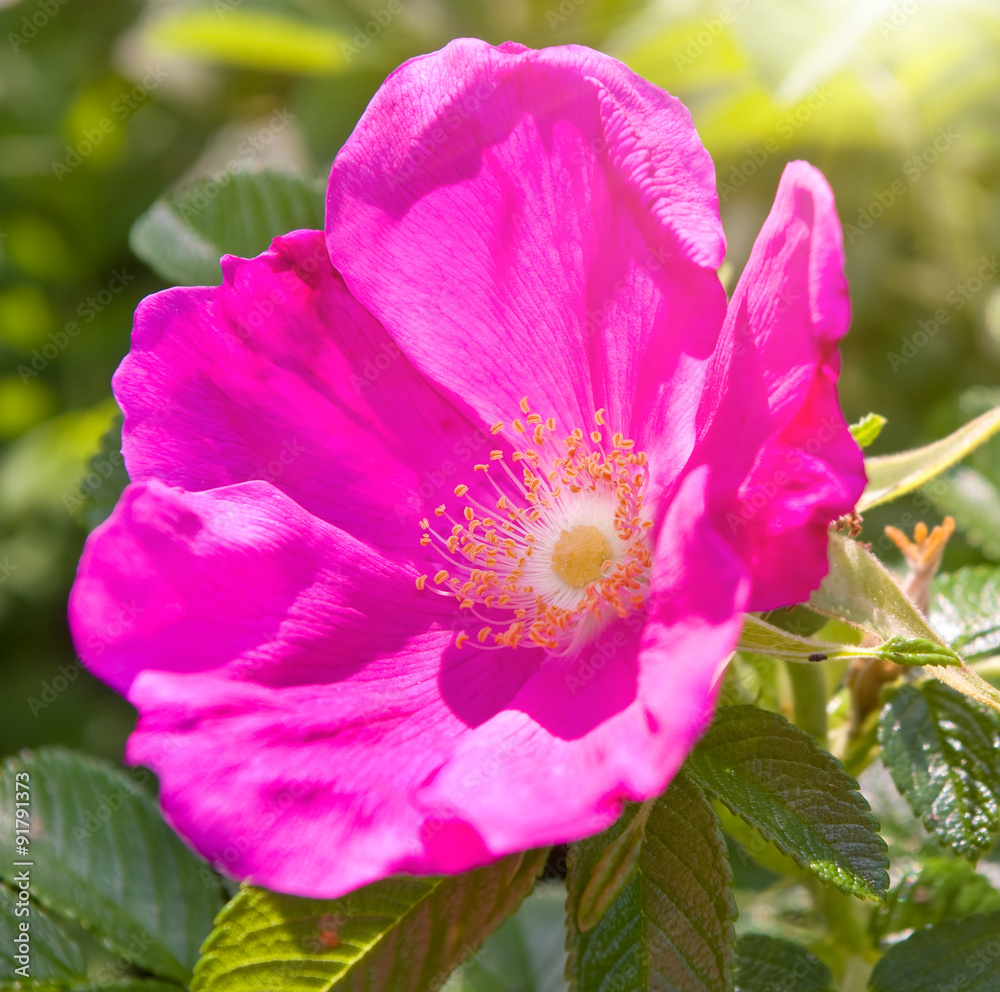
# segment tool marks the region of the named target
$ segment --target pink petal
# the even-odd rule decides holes
[[[701,412],[707,436],[698,456],[713,465],[713,513],[719,529],[751,567],[754,582],[748,609],[765,610],[805,600],[827,572],[826,528],[833,519],[852,510],[865,485],[863,458],[840,411],[836,388],[839,366],[838,340],[846,333],[850,319],[840,226],[831,190],[819,171],[803,161],[787,165],[772,208],[729,305],[723,339]]]
[[[487,423],[512,421],[525,394],[542,417],[555,416],[559,430],[592,429],[595,409],[606,408],[610,428],[661,450],[659,469],[675,476],[691,451],[694,403],[723,318],[724,296],[714,272],[724,253],[712,164],[683,105],[606,55],[575,46],[533,51],[511,43],[495,49],[480,41],[459,39],[436,53],[406,62],[387,79],[335,161],[328,194],[327,238],[331,256],[354,295],[379,318],[414,363],[446,392],[470,404]]]
[[[123,449],[132,480],[157,479],[194,491],[256,479],[272,482],[311,512],[385,546],[417,549],[417,521],[459,482],[473,483],[471,462],[485,460],[495,443],[483,424],[473,424],[420,376],[379,323],[354,300],[329,262],[321,232],[301,231],[276,239],[269,251],[254,259],[224,258],[222,287],[168,290],[146,299],[137,310],[132,348],[114,378],[115,394],[125,414]]]
[[[76,646],[90,669],[125,692],[141,713],[129,746],[129,761],[151,765],[161,778],[161,802],[174,827],[222,870],[279,890],[311,896],[334,896],[395,871],[427,873],[461,871],[511,851],[585,835],[613,821],[623,799],[645,798],[661,791],[707,722],[720,667],[738,634],[745,583],[741,566],[705,517],[703,472],[686,481],[672,507],[657,550],[651,625],[634,618],[612,625],[585,658],[548,657],[531,650],[455,649],[450,601],[416,593],[411,572],[306,512],[265,482],[192,495],[154,482],[132,485],[113,516],[89,539],[70,609]]]
[[[749,587],[745,568],[706,516],[707,471],[700,470],[686,477],[669,510],[656,549],[649,616],[644,625],[634,616],[610,627],[579,657],[550,657],[500,714],[457,742],[454,756],[427,787],[425,795],[446,808],[461,810],[476,824],[489,851],[501,851],[576,839],[602,829],[618,818],[622,801],[647,799],[663,791],[711,719],[721,674],[738,638]]]
[[[335,682],[376,659],[429,649],[438,654],[453,638],[454,599],[417,592],[415,567],[391,562],[378,551],[308,513],[266,482],[253,482],[193,495],[154,481],[129,485],[111,517],[88,538],[70,600],[70,626],[80,655],[94,673],[125,694],[138,674],[147,669],[185,673],[210,672],[271,685]]]

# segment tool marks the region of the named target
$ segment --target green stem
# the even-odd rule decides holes
[[[794,709],[794,721],[796,725],[813,736],[821,747],[827,748],[827,698],[826,673],[820,663],[807,663],[785,662],[791,685]]]

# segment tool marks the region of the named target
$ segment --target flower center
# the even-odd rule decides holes
[[[466,503],[455,513],[445,503],[434,509],[435,521],[423,519],[421,544],[438,548],[443,566],[432,576],[423,574],[415,581],[418,589],[456,597],[460,611],[483,623],[473,636],[483,647],[540,647],[552,651],[567,652],[593,638],[612,617],[624,617],[642,607],[651,559],[645,535],[652,523],[642,507],[648,476],[646,455],[620,434],[614,434],[608,447],[601,429],[586,434],[579,427],[563,438],[555,436],[555,421],[532,412],[527,397],[520,402],[525,418],[512,421],[513,432],[530,437],[532,445],[507,456],[503,450],[491,451],[489,463],[476,465],[496,495],[486,502],[470,497],[470,487],[461,483],[453,492]],[[455,637],[458,648],[471,639],[464,631]],[[598,427],[604,427],[604,410],[594,414]],[[492,425],[494,435],[505,429],[503,422]]]
[[[602,576],[602,565],[611,558],[611,549],[606,537],[593,525],[578,525],[569,530],[563,530],[553,550],[551,563],[553,572],[571,586],[577,588],[584,588],[591,582],[599,580]]]

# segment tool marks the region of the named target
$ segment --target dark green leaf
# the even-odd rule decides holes
[[[30,898],[26,908],[18,887],[12,890],[0,884],[0,992],[29,988],[38,988],[63,992],[93,992],[97,989],[105,989],[109,992],[180,992],[181,986],[142,977],[137,974],[130,956],[108,951],[74,922],[48,913]],[[26,964],[20,947],[15,945],[15,937],[23,934],[26,923],[29,938]]]
[[[202,951],[191,992],[307,992],[311,990],[389,990],[396,992],[430,992],[440,987],[454,970],[526,898],[545,863],[548,851],[538,850],[508,857],[488,866],[456,876],[432,877],[396,876],[364,887],[336,900],[312,900],[250,888],[243,889],[224,909]]]
[[[565,967],[565,913],[566,889],[562,883],[540,883],[512,917],[488,938],[480,950],[463,964],[448,987],[449,992],[566,992]]]
[[[591,871],[589,879],[580,895],[576,909],[576,923],[581,932],[586,932],[595,926],[621,891],[633,872],[640,856],[646,822],[655,802],[651,800],[642,804],[623,832],[609,844]]]
[[[633,820],[643,814],[644,804],[629,805],[621,819],[607,832],[571,845],[568,880],[567,921],[569,932],[571,987],[578,992],[618,989],[640,992],[649,989],[668,989],[680,992],[727,992],[731,984],[734,905],[730,889],[732,877],[718,820],[703,792],[681,771],[663,796],[653,803],[642,829],[642,841],[632,874],[600,920],[584,933],[576,921],[581,898],[608,848],[632,826]]]
[[[736,948],[735,992],[775,992],[780,989],[792,992],[829,992],[833,978],[828,967],[806,949],[789,941],[757,934],[747,934],[739,938]]]
[[[843,891],[865,898],[882,899],[888,887],[886,845],[878,833],[878,825],[856,782],[833,756],[818,747],[810,736],[778,715],[749,705],[722,708],[689,760],[690,772],[733,813],[743,819],[799,865]]]
[[[871,445],[878,437],[887,421],[885,417],[874,413],[870,413],[854,424],[850,425],[849,429],[854,439],[861,448],[865,448]]]
[[[931,620],[953,648],[969,660],[1000,653],[1000,568],[986,565],[963,568],[948,575],[939,576],[935,581]]]
[[[136,221],[129,238],[134,252],[168,281],[186,285],[218,285],[221,280],[220,258],[226,253],[251,258],[267,249],[273,238],[297,229],[321,229],[323,225],[325,184],[317,179],[279,172],[223,172],[217,177],[205,177],[156,203]]]
[[[203,941],[222,902],[217,878],[178,838],[163,819],[154,800],[140,787],[151,775],[141,768],[127,773],[98,760],[58,749],[48,749],[8,760],[0,777],[0,874],[9,879],[19,870],[11,865],[26,858],[15,854],[14,810],[16,773],[29,775],[31,895],[47,908],[75,921],[139,967],[161,977],[186,984]]]
[[[868,985],[872,992],[983,992],[1000,992],[1000,911],[949,921],[916,932],[902,942],[891,947],[875,967]]]
[[[29,983],[26,979],[49,986],[69,987],[85,983],[86,978],[86,965],[81,948],[64,929],[38,906],[28,901],[17,902],[19,889],[12,890],[0,884],[0,988],[13,987],[15,982]],[[14,959],[20,953],[14,942],[15,937],[23,933],[21,924],[26,924],[28,936],[28,961]],[[19,968],[28,969],[19,975],[15,970]]]
[[[940,923],[948,919],[958,919],[976,913],[1000,911],[1000,894],[983,875],[978,874],[965,860],[949,858],[929,858],[919,869],[906,875],[890,894],[883,910],[872,916],[872,934],[877,938],[890,934]]]
[[[931,679],[919,687],[903,685],[881,713],[879,732],[883,760],[899,790],[924,825],[942,843],[959,854],[973,859],[991,846],[1000,821],[1000,718],[991,710]]]
[[[93,530],[109,516],[129,480],[124,467],[124,460],[121,453],[122,439],[122,418],[119,414],[109,430],[102,436],[98,450],[88,463],[88,470],[78,488],[77,502],[73,507],[75,514],[88,530]]]

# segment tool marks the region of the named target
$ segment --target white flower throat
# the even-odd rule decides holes
[[[417,577],[416,588],[456,597],[460,609],[483,623],[472,636],[462,631],[456,638],[458,648],[473,639],[484,647],[538,647],[553,651],[569,651],[590,639],[614,616],[625,617],[642,606],[651,560],[646,534],[653,522],[644,515],[643,499],[648,479],[647,455],[634,451],[634,443],[616,432],[610,452],[604,449],[604,432],[598,429],[587,435],[579,428],[562,439],[555,437],[555,421],[532,412],[527,397],[520,404],[526,419],[515,419],[511,426],[516,433],[531,439],[532,447],[514,451],[508,460],[500,449],[491,452],[489,463],[476,465],[497,493],[493,508],[469,497],[456,515],[444,503],[434,510],[435,520],[423,519],[421,545],[439,547],[443,566],[436,574]],[[462,484],[453,490],[457,497],[468,497],[469,486]],[[605,427],[603,409],[594,414],[598,428]],[[503,422],[492,425],[494,435],[505,429]]]

